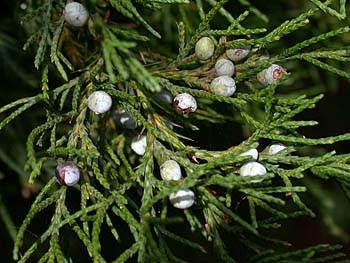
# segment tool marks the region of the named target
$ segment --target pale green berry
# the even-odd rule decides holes
[[[168,181],[172,180],[177,181],[181,179],[182,175],[180,166],[176,161],[172,160],[166,160],[160,167],[160,174],[162,179],[166,181]]]
[[[184,190],[179,190],[169,195],[169,199],[172,204],[175,208],[182,209],[186,209],[190,207],[194,204],[195,197],[194,192],[188,189]]]
[[[236,90],[236,85],[234,79],[228,76],[220,76],[218,77],[217,77],[213,80],[212,81],[210,85],[210,90],[215,94],[227,97],[231,96]]]
[[[267,172],[266,168],[260,163],[259,163],[255,161],[251,161],[241,166],[240,171],[240,175],[243,176],[254,176],[265,175]],[[251,180],[251,182],[255,182],[254,183],[263,181],[263,179],[253,179],[255,180]]]
[[[280,66],[276,64],[272,64],[270,67],[258,73],[257,76],[258,81],[263,85],[268,85],[277,80],[283,77],[283,76],[288,73]]]
[[[213,55],[215,48],[213,41],[208,37],[202,37],[202,38],[198,40],[195,46],[195,53],[198,59],[202,60],[206,60],[210,58]]]
[[[97,114],[105,113],[105,112],[109,111],[112,105],[112,99],[110,95],[104,91],[96,91],[92,93],[91,93],[88,98],[87,103],[88,108]]]
[[[226,59],[218,59],[215,65],[215,71],[217,76],[227,76],[231,77],[234,73],[234,65],[230,60]]]
[[[64,18],[66,22],[72,26],[77,27],[81,27],[85,25],[89,17],[89,14],[85,7],[81,4],[77,2],[71,2],[66,5],[64,9]]]

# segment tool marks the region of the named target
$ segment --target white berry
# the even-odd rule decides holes
[[[216,94],[219,95],[227,97],[231,96],[236,90],[236,86],[235,81],[234,79],[228,76],[219,76],[221,77],[217,77],[211,82],[210,87],[211,91]]]
[[[111,107],[112,105],[112,100],[111,96],[107,93],[103,91],[95,91],[88,97],[87,104],[90,110],[92,110],[94,113],[99,114],[107,112]]]
[[[283,77],[283,76],[288,73],[280,66],[276,64],[272,64],[270,67],[264,70],[257,74],[257,78],[260,83],[265,86]]]
[[[252,176],[265,175],[267,172],[266,168],[261,164],[255,161],[251,161],[241,166],[240,171],[240,175],[243,176]],[[262,179],[253,179],[255,180],[251,180],[251,182],[260,182],[264,180]]]
[[[242,156],[250,156],[252,159],[257,160],[258,158],[258,153],[257,149],[253,148],[254,149],[251,149],[239,155]]]
[[[160,174],[162,179],[166,181],[174,180],[177,181],[181,179],[182,175],[180,166],[176,161],[172,160],[166,160],[160,167]]]
[[[234,73],[234,65],[230,60],[226,59],[218,59],[215,65],[215,71],[217,76],[227,76],[231,77]]]
[[[86,8],[81,4],[77,2],[72,2],[68,4],[67,4],[64,9],[64,18],[66,22],[72,26],[77,27],[81,27],[85,25],[89,17],[89,14]]]
[[[273,144],[269,146],[268,153],[269,155],[273,155],[276,154],[281,151],[287,148],[287,146],[286,146],[281,143],[275,143],[277,144]]]
[[[168,104],[171,104],[173,100],[173,96],[172,95],[169,91],[165,90],[161,90],[161,91],[156,93],[152,96],[156,97],[154,98],[160,102]]]
[[[112,113],[112,117],[115,122],[120,126],[127,129],[136,129],[137,125],[133,118],[132,117],[126,110],[122,109],[123,110],[117,110]]]
[[[202,37],[202,38],[198,40],[195,46],[195,53],[199,60],[206,60],[210,58],[213,55],[215,47],[213,41],[208,37]]]
[[[57,180],[59,184],[71,186],[75,184],[79,181],[80,177],[80,172],[78,168],[73,162],[67,161],[61,163],[57,165],[55,172],[55,175]]]
[[[251,49],[251,46],[246,46],[244,47],[238,47],[226,50],[226,54],[229,59],[234,62],[236,62],[245,58],[249,53]]]
[[[197,109],[197,103],[195,98],[191,95],[187,93],[181,93],[175,97],[173,101],[173,105],[177,113],[182,114],[188,113],[192,113],[196,111]]]
[[[192,206],[194,202],[195,198],[194,192],[188,189],[186,190],[179,190],[169,195],[169,199],[172,204],[175,208],[182,209],[186,209]]]
[[[147,145],[147,137],[143,135],[141,136],[137,136],[132,139],[131,145],[131,149],[137,154],[141,156],[144,155]]]

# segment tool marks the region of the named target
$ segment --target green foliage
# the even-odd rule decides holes
[[[350,133],[320,138],[306,138],[301,128],[317,126],[317,121],[300,120],[301,113],[316,106],[323,97],[321,93],[313,96],[299,95],[294,92],[298,83],[298,72],[303,70],[302,61],[344,78],[350,78],[349,72],[333,62],[349,62],[349,48],[323,45],[329,38],[337,38],[349,31],[349,26],[340,26],[336,29],[305,38],[297,43],[289,43],[281,49],[276,48],[282,39],[308,27],[311,20],[319,15],[345,19],[346,0],[339,0],[339,11],[334,7],[335,1],[310,0],[313,6],[272,29],[265,24],[273,14],[265,14],[250,2],[241,0],[233,4],[226,0],[216,1],[156,0],[140,1],[136,0],[84,1],[90,12],[88,24],[81,28],[74,28],[66,24],[63,16],[64,2],[60,0],[33,0],[22,22],[32,25],[24,49],[35,46],[34,67],[41,71],[41,91],[37,90],[37,95],[21,98],[0,108],[1,117],[0,130],[10,125],[13,120],[33,106],[42,111],[43,122],[32,130],[27,137],[27,159],[25,168],[30,174],[28,179],[31,184],[45,182],[17,232],[9,232],[14,239],[13,259],[17,262],[72,262],[77,261],[63,242],[65,236],[74,236],[82,245],[92,262],[186,262],[190,259],[174,248],[179,244],[201,257],[211,253],[208,244],[212,246],[218,262],[347,262],[338,245],[317,245],[302,249],[285,248],[290,244],[269,234],[283,221],[291,220],[301,215],[315,217],[315,213],[304,200],[304,193],[310,191],[302,179],[306,176],[336,182],[340,185],[346,197],[350,200],[350,156],[333,151],[317,154],[316,147],[350,140]],[[237,91],[231,98],[210,93],[210,82],[216,76],[213,67],[218,58],[224,56],[226,49],[252,45],[249,57],[235,64]],[[242,128],[242,141],[223,150],[210,149],[204,139],[196,144],[191,135],[223,123],[229,126],[237,123]],[[178,115],[171,106],[156,99],[154,93],[165,89],[174,96],[184,92],[191,94],[197,99],[199,109],[191,115]],[[166,4],[171,4],[168,10],[180,14],[174,24],[178,31],[172,38],[178,41],[178,51],[168,51],[156,18]],[[64,160],[70,160],[77,164],[81,173],[80,183],[72,187],[58,185],[53,177],[55,164]],[[240,168],[250,158],[241,154],[252,148],[258,148],[260,152],[259,160],[268,170],[268,174],[252,177],[239,176]],[[107,113],[96,115],[87,107],[87,98],[94,90],[103,90],[113,97],[113,109]],[[196,198],[195,205],[183,211],[175,210],[167,199],[172,192],[189,188],[194,191]],[[286,76],[263,87],[256,79],[256,74],[274,63],[282,64],[289,71]],[[169,158],[178,161],[185,175],[180,181],[161,181],[158,167]],[[208,36],[214,40],[216,48],[213,56],[207,61],[199,61],[193,53],[196,42],[203,36]],[[50,225],[42,225],[42,231],[33,243],[24,242],[32,222],[44,212],[51,215]],[[118,126],[113,120],[112,113],[114,109],[125,109],[139,127],[131,131]],[[147,146],[144,156],[137,156],[130,148],[132,137],[147,135]],[[274,155],[268,154],[268,144],[275,141],[287,144],[286,149]],[[13,225],[4,206],[0,201],[0,212],[9,230]],[[119,248],[117,252],[106,253],[104,240]],[[235,17],[228,9],[237,5],[246,10]],[[244,248],[246,255],[242,258],[232,247],[233,242]],[[215,21],[218,17],[224,26],[215,30]],[[259,26],[249,21],[259,20]],[[266,50],[272,53],[267,57]]]

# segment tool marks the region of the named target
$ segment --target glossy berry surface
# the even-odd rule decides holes
[[[177,113],[181,114],[192,113],[196,111],[197,109],[197,103],[195,98],[191,95],[187,93],[181,93],[175,97],[173,101],[173,105]]]
[[[182,175],[180,166],[176,161],[172,160],[166,160],[160,167],[160,174],[162,179],[166,181],[173,180],[177,181],[181,179]]]
[[[169,91],[165,90],[161,90],[160,92],[154,93],[154,95],[153,95],[156,100],[162,103],[169,104],[171,104],[173,100],[173,96],[172,95]]]
[[[257,149],[253,148],[254,149],[251,149],[239,155],[242,156],[250,156],[252,159],[257,160],[258,158],[259,153],[258,153]]]
[[[141,156],[144,155],[147,145],[147,137],[143,135],[141,136],[135,136],[132,140],[131,145],[131,149],[137,154]]]
[[[288,147],[281,143],[274,143],[276,144],[272,144],[269,146],[268,153],[269,155],[273,155],[278,153],[283,150],[287,148]]]
[[[90,94],[87,101],[87,105],[90,110],[97,114],[101,114],[106,112],[109,111],[112,105],[112,99],[110,95],[104,91],[99,90],[101,91],[96,91]]]
[[[121,110],[116,110],[112,112],[111,116],[112,118],[116,123],[118,125],[121,127],[128,129],[135,129],[137,128],[137,124],[129,113],[123,109]]]
[[[243,176],[254,176],[265,175],[267,172],[266,168],[260,163],[259,163],[255,161],[251,161],[241,166],[240,171],[240,175]],[[264,180],[262,179],[253,179],[255,180],[251,180],[251,182],[260,182]]]
[[[194,192],[188,189],[186,190],[180,190],[170,194],[169,197],[169,199],[172,204],[175,208],[182,209],[186,209],[190,207],[194,204],[195,197]]]
[[[57,165],[55,172],[55,175],[57,180],[59,184],[71,186],[75,184],[79,181],[80,177],[80,172],[78,168],[73,162],[67,161],[61,163]]]

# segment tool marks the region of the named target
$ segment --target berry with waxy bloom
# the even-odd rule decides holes
[[[227,76],[231,77],[234,73],[234,65],[230,60],[222,58],[222,59],[217,60],[217,61],[214,68],[215,68],[215,72],[217,76]]]
[[[232,61],[235,62],[239,61],[243,59],[250,53],[251,47],[252,46],[246,46],[244,47],[238,47],[230,49],[227,49],[226,52],[227,57]]]
[[[251,161],[241,166],[240,171],[240,175],[243,176],[254,176],[265,175],[267,172],[266,168],[260,163],[255,161]],[[254,179],[250,181],[255,183],[263,181],[263,179]]]
[[[202,37],[202,38],[198,40],[195,46],[195,53],[199,60],[206,60],[210,58],[213,55],[215,48],[213,41],[208,37]]]
[[[182,209],[186,209],[190,207],[194,204],[195,197],[194,192],[188,189],[184,189],[186,190],[179,190],[169,195],[169,199],[172,204],[175,208]]]
[[[236,90],[236,86],[235,81],[234,79],[228,76],[219,76],[212,80],[212,81],[210,84],[210,90],[215,94],[227,97],[233,95]]]
[[[96,114],[101,114],[106,112],[109,111],[112,105],[112,99],[110,95],[104,91],[100,90],[99,90],[90,94],[87,100],[87,104],[88,108],[94,112]]]
[[[180,166],[176,161],[172,160],[166,160],[160,167],[160,174],[162,179],[166,181],[174,180],[177,181],[181,179],[182,175]]]
[[[131,145],[131,149],[137,154],[141,156],[144,155],[147,145],[147,137],[144,135],[140,136],[135,136],[132,140]]]
[[[66,22],[72,26],[77,27],[81,27],[85,25],[89,17],[89,14],[86,8],[81,4],[77,2],[71,2],[66,5],[64,9],[64,18]]]
[[[196,111],[197,109],[197,103],[195,98],[191,95],[187,93],[181,93],[176,96],[173,101],[173,105],[177,113],[181,114],[192,113]]]
[[[269,155],[273,155],[276,154],[281,151],[287,148],[288,147],[281,143],[273,143],[275,144],[271,144],[269,147],[268,152]]]
[[[249,149],[249,150],[239,155],[242,156],[250,156],[253,160],[257,160],[258,158],[258,153],[257,149],[253,148],[254,149]]]
[[[69,161],[65,161],[65,162],[60,163],[56,166],[55,175],[57,180],[59,184],[71,186],[75,184],[79,181],[80,177],[80,173],[79,169],[74,163]]]
[[[287,72],[281,66],[276,64],[272,64],[269,68],[265,69],[257,74],[257,78],[259,82],[263,85],[268,85],[277,80],[283,77]]]

